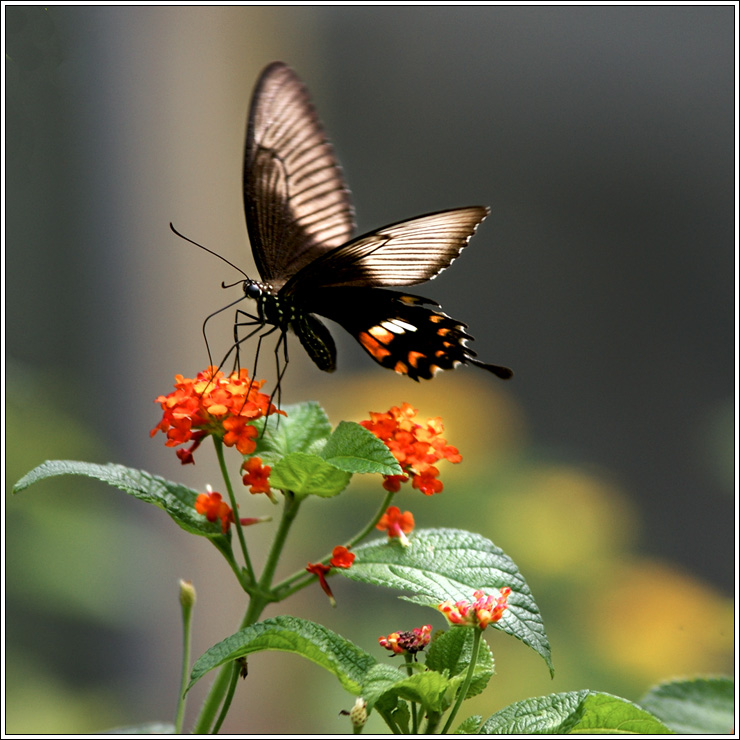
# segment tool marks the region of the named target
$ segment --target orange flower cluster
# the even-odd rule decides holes
[[[432,625],[425,625],[419,628],[415,628],[411,631],[397,632],[378,638],[379,644],[395,654],[405,654],[414,655],[425,648],[430,641],[431,637]]]
[[[465,600],[454,602],[448,600],[438,605],[437,609],[444,614],[451,624],[477,627],[482,630],[489,624],[499,621],[503,613],[508,606],[507,600],[511,590],[510,586],[499,589],[500,595],[498,599],[486,594],[481,590],[475,591],[473,595],[476,599],[472,604]]]
[[[376,525],[376,529],[387,531],[390,539],[398,538],[405,548],[410,544],[406,534],[410,533],[413,529],[415,524],[413,514],[409,511],[402,513],[398,506],[389,506]]]
[[[386,444],[398,461],[404,471],[404,475],[385,476],[384,487],[388,492],[397,492],[402,484],[411,478],[412,486],[427,496],[443,491],[443,483],[438,479],[439,471],[435,465],[442,458],[454,463],[460,462],[462,458],[457,449],[447,444],[446,440],[442,437],[443,425],[440,418],[429,419],[425,425],[418,424],[413,420],[417,412],[410,404],[404,403],[401,408],[393,407],[386,413],[371,412],[371,419],[360,423]]]
[[[222,440],[226,446],[235,447],[243,455],[251,454],[255,448],[259,430],[249,422],[274,413],[283,413],[270,403],[269,397],[259,391],[264,381],[249,380],[246,369],[227,377],[215,367],[210,367],[192,379],[177,375],[173,393],[155,398],[164,411],[162,421],[150,432],[153,437],[159,430],[167,435],[166,446],[173,447],[191,442],[190,448],[177,450],[177,455],[183,464],[194,463],[193,453],[206,437],[212,435]]]

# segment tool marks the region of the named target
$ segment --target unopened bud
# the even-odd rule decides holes
[[[354,728],[360,728],[364,726],[367,720],[366,702],[362,697],[358,697],[353,707],[349,713],[350,720]]]
[[[194,604],[196,600],[196,593],[191,581],[180,580],[179,582],[180,591],[179,598],[182,607],[190,609]]]

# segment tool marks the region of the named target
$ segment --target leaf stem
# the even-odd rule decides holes
[[[464,682],[459,691],[457,697],[456,702],[442,730],[442,734],[446,734],[451,726],[458,711],[467,695],[474,673],[478,657],[482,636],[482,629],[473,627],[473,643],[470,661]]]

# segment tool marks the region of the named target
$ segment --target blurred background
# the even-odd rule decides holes
[[[540,606],[553,650],[555,680],[535,653],[498,631],[488,635],[499,673],[468,711],[486,716],[512,701],[558,691],[593,687],[635,700],[662,678],[733,671],[735,572],[735,58],[735,6],[503,7],[46,7],[5,5],[7,486],[45,459],[70,458],[137,466],[202,490],[221,481],[207,449],[187,468],[149,431],[160,419],[153,398],[170,391],[176,372],[191,377],[208,364],[200,329],[204,317],[240,295],[219,286],[240,277],[225,264],[172,235],[168,222],[254,275],[241,202],[242,149],[249,96],[261,68],[278,58],[292,65],[308,86],[353,190],[359,232],[434,210],[481,203],[493,211],[454,268],[418,290],[470,325],[479,357],[516,370],[508,384],[470,367],[417,384],[378,367],[336,326],[340,368],[331,376],[316,370],[293,337],[283,401],[319,400],[337,423],[409,401],[424,418],[441,415],[464,463],[442,469],[445,492],[432,498],[404,491],[396,503],[415,512],[417,525],[474,529],[503,547],[521,568]],[[192,579],[197,590],[194,656],[236,629],[246,602],[214,548],[177,528],[164,513],[104,486],[71,477],[39,485],[15,497],[6,496],[6,731],[18,733],[85,733],[142,721],[172,719],[181,656],[177,579]],[[291,655],[255,655],[224,732],[349,732],[340,712],[354,703],[331,676]],[[334,579],[335,611],[317,587],[268,612],[315,618],[382,658],[377,635],[442,620],[383,591]],[[291,539],[280,576],[289,574],[359,529],[379,504],[380,482],[361,480],[335,501],[309,501]],[[217,357],[229,346],[229,311],[212,323],[210,339]],[[275,514],[268,502],[245,496],[244,515]],[[270,524],[249,531],[257,554],[269,543]],[[193,691],[190,716],[197,710],[208,680]]]

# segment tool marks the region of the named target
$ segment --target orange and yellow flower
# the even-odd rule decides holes
[[[370,419],[360,423],[386,444],[403,469],[403,475],[385,476],[384,488],[390,492],[397,492],[402,484],[411,478],[412,486],[427,496],[443,491],[443,483],[438,479],[439,471],[435,463],[442,459],[455,463],[461,462],[462,458],[456,447],[450,446],[442,436],[444,429],[440,418],[430,419],[423,425],[414,421],[417,411],[408,402],[399,407],[393,407],[386,413],[371,412]]]
[[[259,431],[251,422],[274,413],[284,413],[271,404],[269,396],[259,391],[265,381],[250,380],[245,368],[228,376],[214,367],[209,367],[192,379],[177,375],[173,393],[157,397],[154,401],[161,405],[163,412],[162,420],[151,431],[151,437],[159,430],[167,435],[166,445],[173,448],[191,442],[190,448],[177,450],[177,455],[183,464],[194,463],[193,453],[206,437],[211,436],[221,439],[226,446],[235,447],[243,456],[254,452]]]
[[[475,599],[472,603],[465,600],[454,602],[448,600],[438,605],[437,609],[442,612],[451,624],[477,627],[482,630],[490,624],[500,620],[503,613],[508,607],[507,600],[511,592],[510,586],[499,589],[499,597],[495,598],[491,595],[487,595],[481,590],[475,591],[473,595]]]

